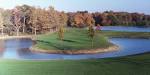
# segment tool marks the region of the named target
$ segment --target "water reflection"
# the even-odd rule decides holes
[[[29,47],[33,46],[32,45],[32,41],[29,39],[14,39],[12,40],[0,41],[1,46],[0,44],[1,51],[0,49],[0,56],[1,54],[0,58],[7,59],[82,59],[99,58],[103,58],[114,57],[125,56],[129,55],[142,53],[149,52],[150,52],[150,40],[146,39],[135,39],[119,38],[113,38],[109,40],[111,41],[111,42],[120,46],[120,50],[115,52],[104,53],[96,54],[92,54],[76,55],[72,55],[56,54],[51,54],[37,53],[33,53],[29,50]]]
[[[1,58],[5,58],[4,59],[6,58],[11,59],[16,59],[20,58],[21,54],[20,53],[22,50],[22,48],[28,48],[32,45],[32,41],[29,39],[13,39],[9,40],[6,40],[0,43],[3,44],[2,47],[3,48],[4,48],[2,53]],[[28,51],[27,49],[26,51]]]
[[[4,41],[2,40],[0,40],[0,58],[3,54],[5,49],[3,48],[5,48],[4,43]]]

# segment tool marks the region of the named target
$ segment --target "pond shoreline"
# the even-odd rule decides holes
[[[2,36],[1,35],[0,40],[4,40],[15,39],[31,39],[32,41],[36,41],[35,38],[37,36],[30,35],[27,35],[23,36]],[[106,36],[109,38],[123,38],[136,39],[150,39],[150,37],[128,37],[127,35],[127,37],[113,36]]]
[[[33,46],[30,48],[30,51],[36,53],[41,53],[54,54],[65,54],[72,55],[85,54],[91,54],[104,53],[109,52],[118,51],[119,50],[119,46],[115,45],[113,45],[106,48],[102,48],[92,49],[87,50],[89,49],[83,50],[45,50],[37,48]]]
[[[92,54],[103,53],[107,52],[118,51],[119,47],[115,45],[113,45],[107,48],[100,48],[96,49],[82,50],[47,50],[39,49],[33,46],[30,48],[31,51],[36,53],[40,53],[55,54],[70,54],[68,55],[75,54],[73,55],[82,54]],[[34,42],[36,42],[36,41],[35,37],[37,36],[29,35],[25,35],[21,36],[1,36],[0,39],[1,40],[18,39],[30,39]],[[138,37],[139,36],[133,37],[127,37],[129,36],[123,37],[125,36],[121,37],[116,35],[117,36],[113,36],[105,35],[110,38],[115,38],[113,37],[118,38],[129,38],[136,39],[134,38],[146,39],[150,39],[149,36],[141,37],[140,36]],[[133,33],[132,31],[131,33]]]
[[[31,35],[25,35],[23,36],[2,36],[1,35],[0,40],[4,40],[15,39],[29,39],[34,40],[35,38],[35,36]]]

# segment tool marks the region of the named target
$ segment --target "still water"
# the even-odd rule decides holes
[[[75,55],[71,55],[57,54],[52,54],[36,53],[32,53],[29,49],[32,45],[33,44],[32,40],[28,39],[14,39],[2,41],[0,41],[0,58],[3,59],[12,59],[27,60],[25,59],[30,60],[30,59],[33,60],[40,60],[57,59],[84,59],[101,58],[117,57],[124,56],[138,54],[148,52],[150,52],[150,39],[135,39],[119,38],[112,38],[108,40],[112,41],[111,42],[119,46],[120,48],[120,50],[115,52],[104,53],[94,54]]]
[[[102,26],[101,29],[104,30],[118,31],[131,32],[150,32],[150,27],[131,27],[117,26]]]

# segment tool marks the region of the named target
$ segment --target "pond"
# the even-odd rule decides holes
[[[102,26],[102,28],[100,29],[105,30],[118,31],[132,32],[150,32],[150,27],[132,27],[118,26]]]
[[[28,60],[41,60],[58,59],[75,59],[73,60],[80,59],[87,59],[98,58],[102,58],[117,57],[130,55],[139,54],[147,52],[150,52],[150,39],[135,39],[119,38],[113,38],[109,39],[111,42],[119,46],[120,46],[120,50],[115,52],[104,53],[94,54],[75,55],[71,55],[57,54],[52,54],[36,53],[32,53],[29,49],[29,47],[31,47],[33,43],[32,40],[28,39],[14,39],[2,41],[0,41],[1,45],[0,46],[0,58],[3,59],[11,59]]]

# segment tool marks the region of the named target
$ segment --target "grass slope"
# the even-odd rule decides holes
[[[37,43],[35,47],[42,49],[49,50],[77,50],[88,49],[92,49],[91,44],[91,40],[88,36],[88,30],[82,29],[72,28],[68,28],[70,29],[67,29],[64,36],[64,40],[63,42],[59,40],[57,35],[59,34],[56,33],[44,35],[40,35],[37,39]],[[105,48],[111,45],[108,40],[104,37],[99,35],[96,35],[94,38],[94,48]]]
[[[0,60],[0,75],[150,75],[150,54],[145,54],[141,55],[132,56],[117,58],[101,59],[97,59],[81,60],[58,60],[40,61],[30,61],[6,60]]]

